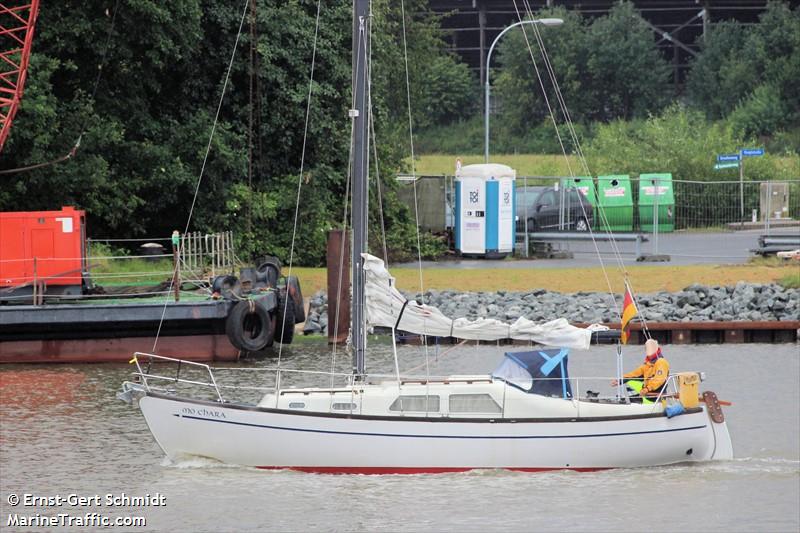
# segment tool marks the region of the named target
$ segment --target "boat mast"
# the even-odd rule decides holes
[[[353,73],[354,108],[351,112],[354,139],[353,143],[352,216],[351,225],[353,233],[352,246],[352,313],[353,371],[356,379],[363,379],[365,372],[365,356],[366,337],[364,317],[364,309],[365,303],[363,261],[362,253],[366,252],[367,235],[368,195],[367,189],[369,112],[366,93],[368,72],[369,0],[353,0],[353,53],[352,57]]]

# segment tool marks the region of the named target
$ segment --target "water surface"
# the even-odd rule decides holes
[[[503,531],[519,529],[542,531],[797,531],[800,526],[800,363],[797,344],[776,345],[665,346],[673,371],[705,370],[708,380],[701,385],[735,404],[725,409],[737,459],[732,461],[653,468],[613,470],[593,473],[555,472],[537,474],[490,471],[434,475],[390,476],[320,475],[225,466],[201,458],[170,464],[153,440],[139,411],[115,399],[115,394],[132,369],[127,364],[0,366],[0,528],[6,531],[9,513],[43,514],[101,512],[112,516],[137,515],[147,518],[146,531]],[[103,496],[123,493],[134,496],[161,493],[168,500],[165,507],[115,508],[55,508],[8,506],[8,494]],[[489,372],[502,357],[503,347],[463,346],[428,350],[431,374]],[[333,361],[325,344],[305,341],[283,350],[281,366],[329,370]],[[570,354],[570,375],[608,376],[615,370],[614,348],[604,347]],[[370,370],[391,373],[395,365],[390,347],[383,343],[371,349]],[[402,370],[424,365],[426,352],[420,347],[401,346],[399,351]],[[641,347],[625,347],[625,368],[639,364]],[[348,356],[339,351],[335,367],[342,371],[350,367]],[[273,360],[246,364],[250,369],[274,365]],[[246,379],[266,384],[257,371]],[[599,388],[586,380],[579,389]]]

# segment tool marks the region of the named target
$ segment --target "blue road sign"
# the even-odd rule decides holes
[[[727,162],[723,163],[718,163],[714,165],[714,170],[719,170],[729,168],[736,168],[740,165],[739,164],[738,162]]]
[[[763,156],[764,154],[764,149],[762,148],[752,148],[748,149],[742,149],[740,154],[744,157],[748,157]]]
[[[717,157],[717,161],[720,162],[732,162],[736,161],[738,162],[740,158],[739,154],[729,154],[725,155],[718,155]]]

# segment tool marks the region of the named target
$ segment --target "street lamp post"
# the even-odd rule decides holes
[[[541,19],[525,20],[517,22],[507,27],[498,34],[493,41],[488,51],[486,63],[486,68],[484,114],[485,138],[485,163],[489,163],[489,120],[490,98],[490,67],[492,54],[496,44],[502,36],[512,28],[526,24],[540,24],[546,26],[557,26],[563,23],[563,19],[553,18],[543,18]]]

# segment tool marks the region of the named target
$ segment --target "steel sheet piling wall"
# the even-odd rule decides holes
[[[349,253],[350,249],[349,234],[345,229],[329,230],[327,242],[327,255],[328,321],[328,342],[332,344],[346,341],[350,324],[350,281],[349,277],[350,263]]]

